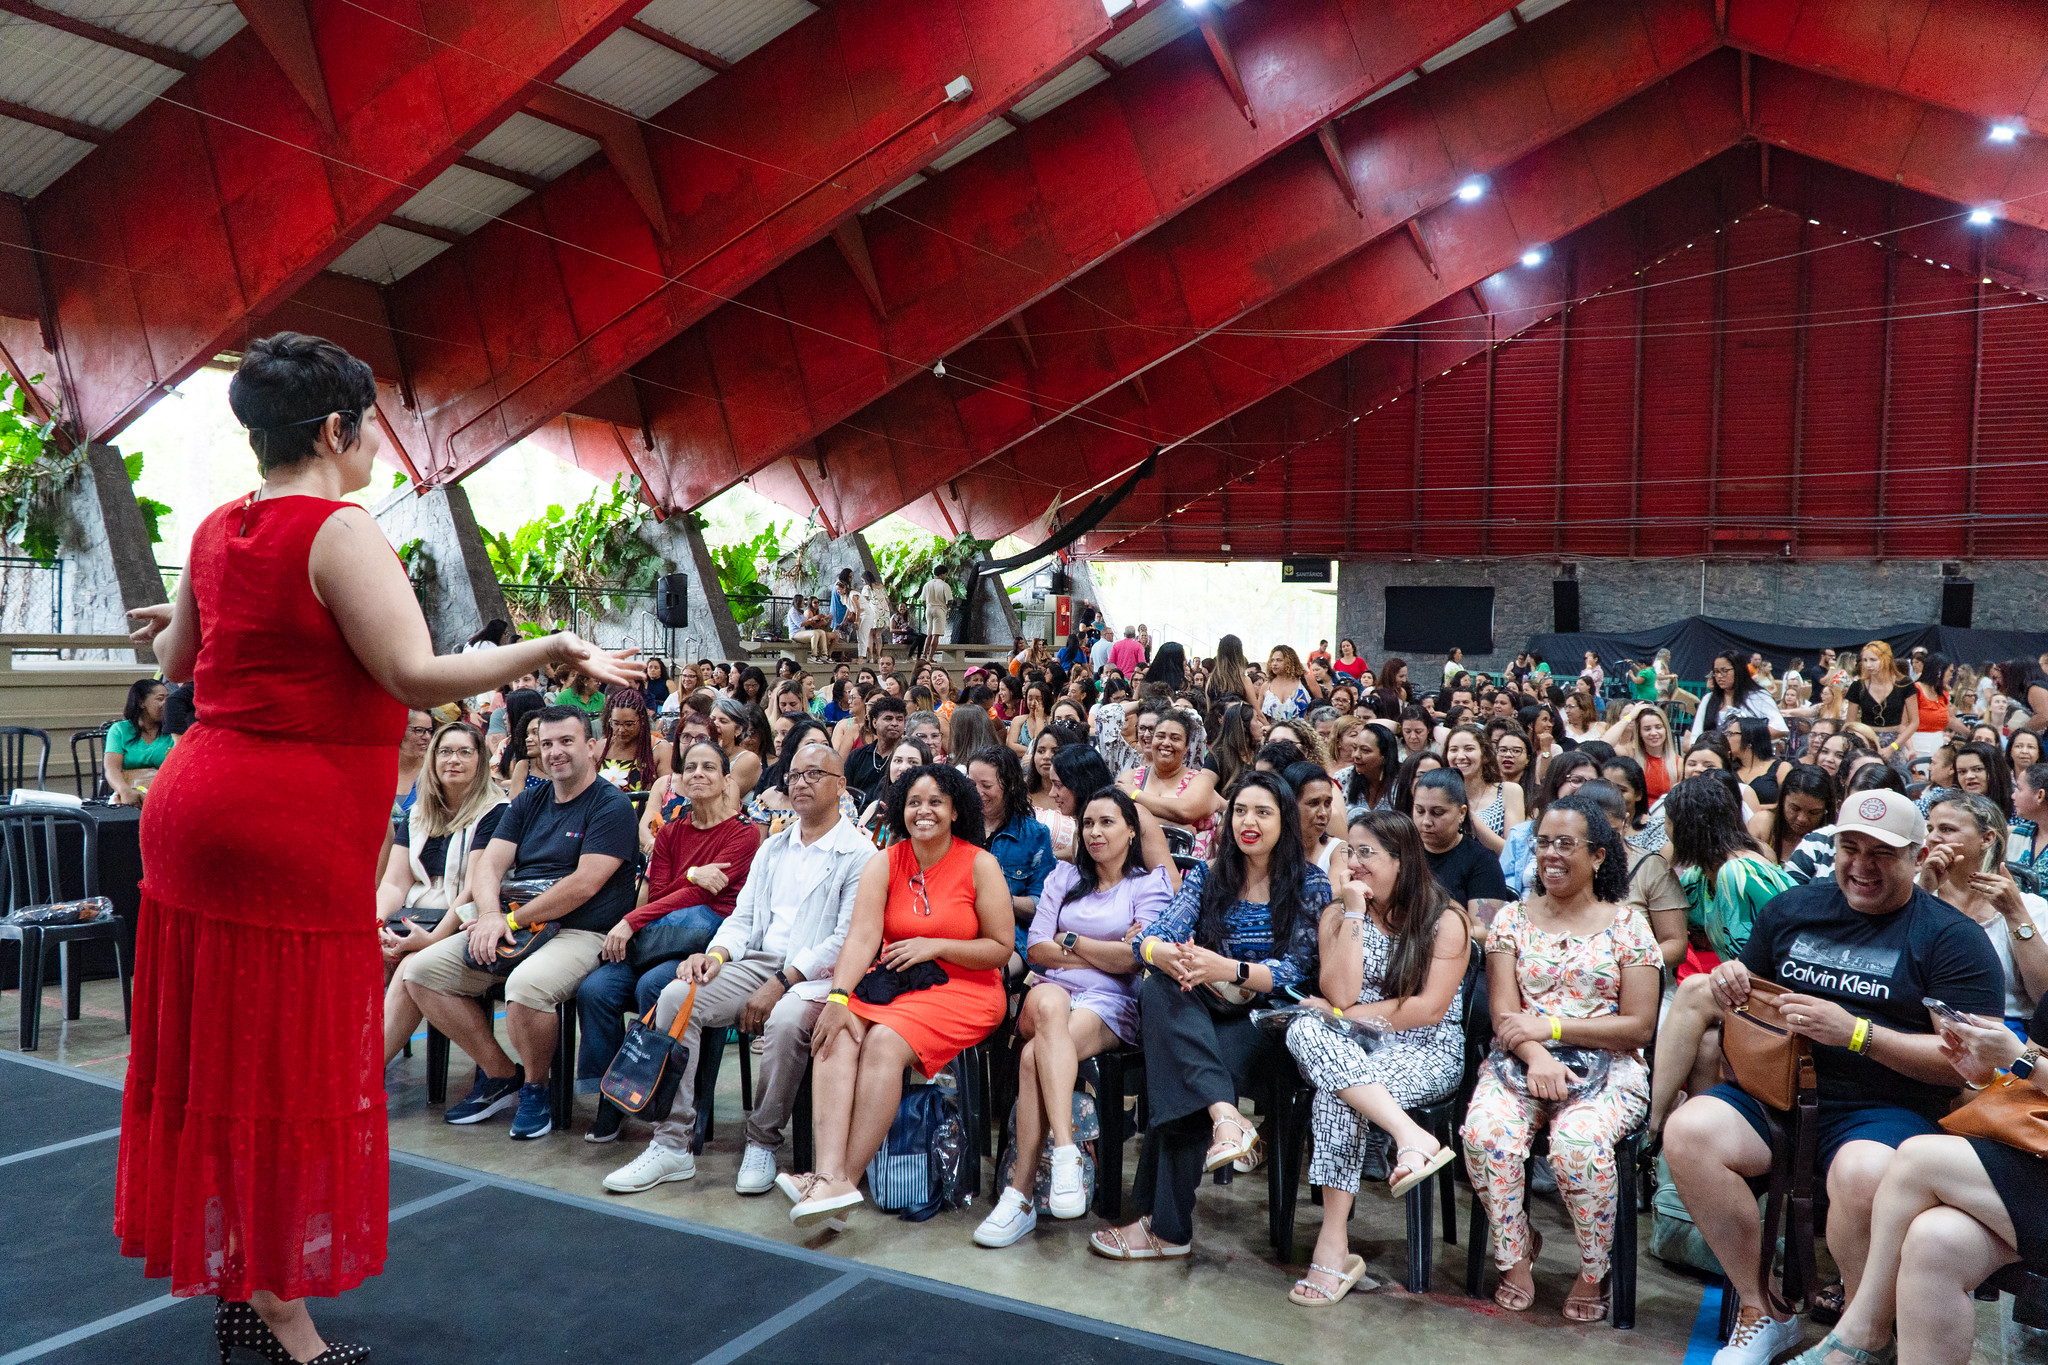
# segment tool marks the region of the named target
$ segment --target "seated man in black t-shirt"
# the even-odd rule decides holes
[[[1486,922],[1499,904],[1512,898],[1498,858],[1468,833],[1469,809],[1463,780],[1455,770],[1444,768],[1425,771],[1416,778],[1409,811],[1417,826],[1434,879],[1453,900]]]
[[[903,738],[906,729],[907,707],[901,698],[878,694],[868,701],[868,716],[877,737],[874,742],[855,749],[845,762],[845,780],[847,789],[863,807],[873,798],[886,773],[889,757]]]
[[[1914,874],[1927,829],[1911,799],[1875,789],[1846,799],[1837,821],[1835,876],[1782,892],[1762,907],[1740,961],[1720,963],[1712,972],[1713,991],[1724,1010],[1746,1001],[1752,979],[1768,980],[1788,990],[1776,1003],[1791,1032],[1811,1040],[1819,1095],[1816,1176],[1824,1176],[1829,1203],[1826,1241],[1853,1298],[1868,1255],[1872,1197],[1896,1148],[1908,1137],[1935,1133],[1961,1082],[1944,1055],[1923,998],[1936,998],[1963,1012],[1996,1018],[2004,1008],[2004,973],[1984,930],[1960,912],[1915,885]],[[1753,1181],[1768,1174],[1772,1160],[1764,1105],[1733,1084],[1722,1084],[1686,1102],[1666,1124],[1664,1150],[1678,1192],[1742,1300],[1732,1341],[1715,1356],[1716,1365],[1763,1365],[1801,1340],[1800,1321],[1771,1315],[1760,1257],[1761,1233]]]
[[[623,792],[597,775],[598,740],[592,738],[582,711],[558,704],[539,711],[539,761],[551,781],[514,799],[499,822],[478,864],[472,886],[477,916],[469,930],[417,953],[405,977],[423,1016],[479,1064],[474,1089],[443,1116],[452,1124],[474,1124],[515,1103],[513,1138],[538,1138],[552,1129],[546,1084],[557,1039],[556,1006],[574,999],[580,983],[598,964],[605,934],[635,906],[638,842],[634,811]],[[470,963],[491,961],[516,930],[556,922],[559,931],[505,977],[507,1026],[523,1064],[517,1066],[500,1046],[478,1000],[498,978]],[[503,910],[499,889],[506,878],[553,883],[509,915]]]

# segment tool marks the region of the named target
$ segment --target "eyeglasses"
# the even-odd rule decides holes
[[[434,732],[433,727],[407,727],[407,734],[413,737],[424,738],[430,738]]]
[[[1591,841],[1569,836],[1547,836],[1537,835],[1534,840],[1534,845],[1537,851],[1542,852],[1554,851],[1564,856],[1569,857],[1582,847],[1591,847]]]
[[[1349,845],[1349,855],[1351,859],[1361,861],[1370,861],[1376,858],[1393,856],[1382,849],[1369,845]]]
[[[813,784],[826,778],[839,775],[820,767],[792,770],[787,773],[787,782],[790,787]]]
[[[909,885],[915,895],[917,903],[913,907],[913,913],[928,917],[932,915],[933,911],[929,896],[925,873],[919,872],[912,875],[909,879]]]

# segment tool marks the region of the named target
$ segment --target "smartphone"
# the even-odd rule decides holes
[[[1936,998],[1929,996],[1922,999],[1922,1005],[1936,1015],[1959,1025],[1971,1025],[1973,1021],[1966,1015]]]

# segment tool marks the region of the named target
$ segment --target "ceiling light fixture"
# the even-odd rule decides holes
[[[1530,248],[1523,253],[1520,259],[1523,266],[1532,268],[1541,264],[1546,258],[1545,249],[1539,246]]]
[[[1972,210],[1967,217],[1968,225],[1981,227],[1990,225],[1995,220],[1995,212],[1989,208],[1978,208]]]
[[[1456,197],[1463,202],[1474,202],[1483,196],[1486,188],[1486,183],[1483,177],[1472,177],[1460,184],[1456,191]]]
[[[2015,142],[2018,136],[2019,130],[2017,126],[2007,123],[1993,124],[1989,132],[1989,140],[1995,143],[2008,144]]]

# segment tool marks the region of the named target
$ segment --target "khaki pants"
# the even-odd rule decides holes
[[[779,1147],[808,1063],[811,1032],[825,1001],[807,1001],[790,992],[775,1005],[764,1024],[764,1047],[754,1078],[754,1105],[745,1125],[746,1142],[773,1150]],[[689,1151],[695,1117],[694,1100],[697,1064],[703,1048],[703,1029],[723,1030],[736,1024],[747,999],[783,965],[781,958],[756,951],[724,967],[712,982],[698,987],[692,1013],[681,1037],[689,1053],[669,1117],[655,1128],[653,1143],[678,1151]],[[690,989],[688,983],[678,980],[664,988],[657,1005],[655,1027],[665,1032],[672,1026]]]
[[[791,632],[791,645],[803,647],[812,657],[830,657],[835,647],[833,634],[829,631],[812,629]]]
[[[581,981],[598,966],[604,936],[591,930],[562,929],[505,978],[506,1001],[544,1012],[574,998]],[[496,979],[490,973],[470,967],[465,956],[467,933],[457,933],[410,956],[404,968],[408,980],[442,993],[475,998],[485,994]]]

